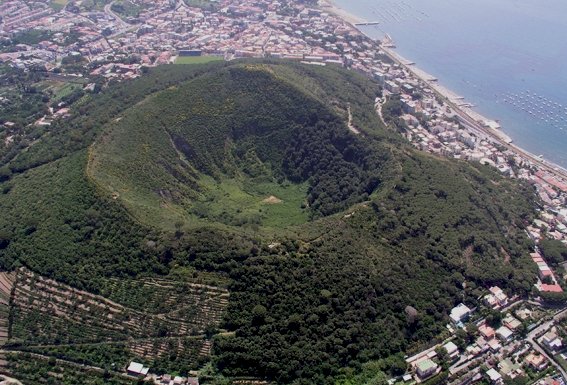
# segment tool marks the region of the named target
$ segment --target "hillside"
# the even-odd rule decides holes
[[[298,67],[247,65],[231,66],[152,95],[108,124],[90,152],[89,173],[97,183],[123,202],[135,217],[145,223],[170,228],[176,221],[193,227],[216,221],[225,225],[281,228],[304,223],[309,219],[336,213],[368,198],[380,184],[381,170],[387,160],[374,156],[365,139],[354,135],[347,129],[345,113],[350,104],[337,92],[330,92],[320,87],[307,91],[304,79],[316,74],[324,80],[334,82],[337,89],[345,88],[353,75],[346,73],[310,73]],[[359,86],[358,93],[371,103],[374,96]]]
[[[380,86],[356,74],[339,69],[314,67],[275,61],[250,61],[158,68],[132,83],[120,84],[79,102],[75,114],[49,137],[45,137],[6,163],[13,175],[0,184],[0,262],[8,285],[18,276],[17,290],[2,289],[1,340],[17,352],[6,360],[23,362],[11,370],[35,381],[32,373],[45,369],[49,357],[57,357],[73,379],[79,378],[75,364],[87,362],[101,369],[136,356],[159,369],[185,372],[210,360],[206,353],[213,343],[209,382],[222,377],[256,377],[281,384],[342,383],[358,384],[357,373],[364,372],[377,383],[405,368],[401,357],[442,336],[449,309],[462,300],[474,307],[483,288],[495,284],[517,294],[530,292],[534,275],[529,264],[530,243],[523,230],[534,214],[532,188],[502,177],[490,167],[437,158],[414,150],[394,132],[383,127],[373,108]],[[172,356],[163,356],[164,336],[177,339]],[[102,325],[109,310],[128,315]],[[83,312],[87,302],[98,317],[90,318]],[[47,306],[48,298],[60,309],[54,314]],[[128,328],[129,322],[145,324],[147,328]],[[77,309],[63,300],[76,297]],[[417,312],[410,318],[405,311],[409,305]],[[110,347],[103,355],[98,345]],[[155,353],[148,354],[150,340]],[[116,371],[116,384],[123,380]]]

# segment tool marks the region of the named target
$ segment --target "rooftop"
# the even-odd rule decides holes
[[[502,377],[500,373],[493,368],[491,369],[489,369],[486,373],[492,382],[493,381],[497,381],[501,379]]]
[[[451,354],[457,351],[458,351],[458,347],[451,341],[442,346],[447,350],[448,354]]]
[[[430,359],[426,359],[417,363],[417,367],[420,371],[425,372],[432,369],[432,368],[436,368],[438,365]]]
[[[148,373],[149,369],[148,367],[144,367],[143,364],[135,362],[132,361],[128,367],[127,370],[129,372],[138,374],[142,375],[146,375]]]

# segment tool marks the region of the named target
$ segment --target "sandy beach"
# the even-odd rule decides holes
[[[476,131],[482,132],[492,137],[518,154],[528,159],[535,164],[562,178],[567,179],[567,170],[553,163],[546,161],[535,155],[513,144],[511,138],[501,130],[487,127],[486,123],[495,121],[485,117],[476,111],[468,107],[460,107],[464,102],[464,98],[445,87],[440,84],[435,77],[417,67],[415,63],[403,57],[392,48],[381,46],[381,50],[385,52],[391,59],[408,69],[414,76],[422,81],[442,97],[446,98],[452,107],[465,117],[468,122],[473,125]],[[354,25],[354,24],[367,22],[368,21],[350,13],[338,7],[330,0],[319,0],[319,5],[322,9],[339,17],[351,24],[370,39],[374,40]]]
[[[438,83],[436,78],[424,71],[420,69],[412,62],[401,56],[391,48],[381,46],[381,49],[393,60],[403,66],[415,76],[426,84],[438,94],[446,99],[453,108],[466,117],[468,122],[474,127],[476,131],[482,132],[491,136],[510,149],[519,155],[527,159],[531,162],[559,177],[567,180],[567,170],[553,163],[547,161],[513,144],[511,138],[501,130],[487,127],[485,123],[493,121],[468,107],[460,107],[459,105],[465,99]]]
[[[352,14],[338,7],[330,0],[319,0],[319,6],[325,11],[333,14],[352,24],[363,23],[367,22],[367,20]]]

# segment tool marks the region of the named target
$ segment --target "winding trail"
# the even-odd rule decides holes
[[[348,113],[348,127],[350,131],[357,135],[360,135],[361,133],[359,129],[354,126],[353,121],[351,109],[350,104],[347,109]]]

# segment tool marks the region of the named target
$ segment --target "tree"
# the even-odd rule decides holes
[[[443,369],[447,369],[449,365],[450,358],[448,353],[445,347],[441,346],[438,346],[435,350],[439,362]]]
[[[538,245],[543,255],[546,260],[550,265],[555,266],[567,260],[567,246],[560,241],[552,239],[546,239],[541,241]]]

